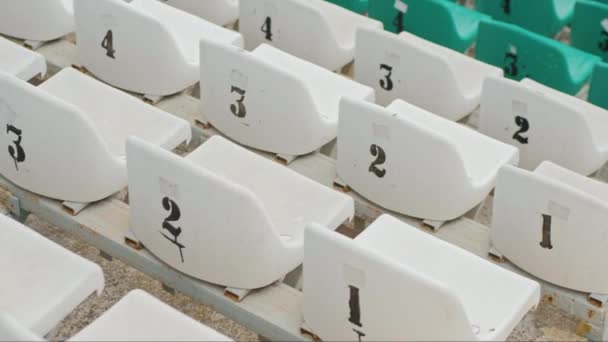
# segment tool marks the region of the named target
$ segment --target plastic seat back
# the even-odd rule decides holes
[[[91,120],[75,106],[52,95],[43,90],[9,75],[0,73],[0,127],[4,133],[0,135],[0,143],[8,148],[0,159],[0,174],[22,187],[48,197],[86,202],[100,199],[99,194],[117,182],[126,182],[126,171],[120,171],[120,163],[112,157],[102,137]],[[87,180],[96,180],[84,187]],[[106,192],[105,196],[112,195]]]
[[[476,9],[491,16],[496,20],[515,24],[522,27],[545,36],[552,37],[560,31],[565,26],[570,23],[574,12],[574,7],[577,0],[536,0],[532,1],[526,0],[478,0],[476,3]]]
[[[606,247],[608,235],[606,231],[605,223],[608,218],[608,188],[606,184],[588,178],[549,162],[544,162],[533,172],[510,167],[503,168],[499,173],[495,195],[491,233],[492,244],[509,260],[531,274],[554,284],[586,293],[608,293],[608,281],[599,270],[604,268],[603,261],[608,258]]]
[[[480,24],[478,41],[476,53],[476,58],[487,63],[503,68],[505,77],[512,79],[519,80],[527,77],[563,92],[570,94],[576,94],[587,81],[594,65],[600,58],[546,37],[531,32],[514,25],[493,21],[485,21]]]
[[[571,44],[580,49],[596,55],[602,57],[604,61],[608,61],[608,3],[604,4],[595,1],[581,0],[576,3],[574,17],[572,22],[571,39]]]
[[[430,42],[406,32],[402,32],[399,36],[383,31],[360,29],[357,33],[357,42],[354,77],[357,81],[373,87],[377,95],[377,103],[385,106],[396,99],[400,99],[452,120],[458,120],[470,113],[478,106],[483,79],[488,76],[502,76],[502,69],[483,63],[452,50]]]
[[[466,313],[458,298],[454,295],[448,286],[405,264],[401,264],[383,255],[382,251],[369,248],[318,225],[312,225],[306,230],[304,250],[304,286],[303,314],[306,327],[326,341],[351,340],[373,340],[377,341],[400,340],[474,340]],[[437,318],[441,320],[441,329],[436,329]]]
[[[226,177],[192,161],[178,156],[132,137],[127,143],[131,219],[130,228],[138,239],[154,254],[162,260],[182,272],[203,280],[227,286],[242,288],[255,288],[264,286],[278,279],[273,265],[280,262],[281,242],[277,233],[257,196],[248,189]],[[214,143],[213,138],[201,147],[208,149]],[[226,155],[227,161],[235,156]],[[218,257],[223,261],[219,264]]]
[[[605,95],[608,94],[608,63],[599,63],[595,66],[591,80],[589,94],[589,102],[606,109],[608,109],[608,96]]]
[[[490,19],[488,16],[448,1],[440,0],[393,0],[379,1],[370,1],[369,10],[369,16],[381,21],[384,25],[385,30],[396,33],[407,31],[420,37],[455,50],[463,52],[470,47],[476,38],[478,25],[481,20]]]
[[[4,72],[17,77],[23,80],[27,81],[37,76],[43,77],[46,73],[47,69],[45,57],[38,53],[25,48],[6,39],[0,37],[0,72]]]
[[[583,174],[589,174],[597,170],[603,163],[598,157],[583,106],[565,102],[559,97],[552,95],[548,88],[528,79],[518,82],[505,79],[492,78],[485,81],[481,102],[481,112],[479,128],[480,132],[506,143],[518,147],[520,151],[520,167],[530,170],[535,169],[542,161],[549,160],[569,168]]]
[[[74,30],[73,4],[73,0],[47,0],[43,1],[35,0],[3,0],[0,15],[0,33],[6,35],[26,40],[41,41],[47,41],[56,39],[68,34]]]
[[[172,6],[183,10],[187,12],[198,16],[208,21],[221,26],[232,24],[238,19],[238,12],[239,0],[207,0],[203,1],[197,0],[161,0]]]
[[[198,60],[186,61],[180,47],[162,20],[138,9],[138,4],[154,0],[136,0],[130,3],[120,0],[100,0],[96,1],[75,1],[76,29],[80,63],[99,78],[119,88],[149,95],[168,95],[179,91],[196,82]]]

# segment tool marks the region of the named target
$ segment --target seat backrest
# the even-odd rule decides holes
[[[608,189],[606,184],[592,180],[546,161],[534,172],[505,166],[499,173],[495,194],[491,235],[492,244],[509,260],[531,274],[557,285],[588,293],[608,293],[608,280],[597,270],[603,268],[602,262],[608,258],[608,252],[605,247],[608,238],[605,223],[608,218]],[[594,189],[592,193],[585,188]]]
[[[306,85],[291,71],[275,65],[272,60],[266,60],[257,53],[260,49],[273,49],[269,46],[263,45],[251,53],[237,47],[220,44],[201,39],[201,98],[203,115],[216,127],[225,134],[243,144],[267,151],[297,155],[310,152],[319,147],[315,145],[322,133],[318,128],[321,121],[319,112]]]
[[[44,1],[32,0],[2,0],[2,11],[0,11],[0,33],[22,39],[38,41],[45,41],[57,39],[73,31],[74,29],[73,7],[72,0],[48,0]]]
[[[374,250],[369,248],[318,225],[312,225],[305,232],[304,256],[303,313],[305,326],[324,340],[374,340],[378,341],[399,340],[471,340],[475,339],[462,304],[447,285],[427,276],[424,272],[394,261],[383,255],[381,250]],[[441,329],[437,329],[438,319],[441,323]]]
[[[137,8],[136,3],[156,0],[138,0],[128,3],[122,0],[100,0],[96,1],[76,1],[74,5],[78,48],[80,63],[99,78],[117,87],[153,95],[166,95],[175,92],[184,77],[193,77],[185,74],[192,73],[192,69],[185,67],[186,63],[179,47],[174,38],[162,22],[161,18],[157,18]]]
[[[342,10],[341,15],[356,15],[344,9],[339,8],[335,5],[323,3],[324,0],[250,0],[241,2],[239,8],[239,29],[243,36],[248,50],[252,50],[263,43],[270,44],[280,49],[296,56],[331,70],[337,70],[350,61],[344,61],[343,53],[339,47],[339,40],[329,23],[323,10]],[[352,28],[352,40],[354,41],[354,28]],[[326,8],[331,5],[336,8]]]
[[[605,95],[608,94],[608,63],[598,63],[595,67],[592,75],[589,92],[589,102],[606,109],[608,109],[608,96]]]
[[[122,164],[112,157],[102,137],[91,120],[75,106],[57,98],[40,89],[9,75],[0,73],[0,127],[3,132],[0,136],[0,145],[4,146],[4,156],[0,158],[0,173],[13,182],[29,190],[48,197],[79,202],[88,202],[100,199],[99,192],[110,184],[116,184],[116,177],[126,180],[126,172],[120,169]]]
[[[267,285],[268,274],[276,273],[271,267],[280,255],[281,241],[262,204],[253,192],[218,173],[211,172],[203,166],[133,137],[127,141],[127,158],[129,178],[130,213],[130,228],[138,239],[154,254],[168,264],[182,272],[206,281],[243,288],[253,288]],[[212,148],[214,137],[198,148]]]
[[[371,1],[369,7],[369,17],[382,21],[385,29],[391,32],[399,33],[404,30],[412,33],[420,37],[455,50],[463,52],[471,45],[475,38],[479,21],[485,18],[490,19],[485,15],[448,1],[440,0],[392,0],[390,1]]]
[[[239,0],[207,0],[203,1],[197,0],[161,0],[164,2],[172,6],[183,10],[187,12],[198,16],[215,24],[222,26],[234,23],[238,18],[238,12]]]
[[[355,190],[383,207],[417,217],[428,218],[447,215],[452,215],[454,203],[444,193],[456,194],[463,193],[471,185],[464,182],[468,177],[459,151],[446,136],[408,118],[423,110],[399,99],[386,109],[374,104],[343,98],[341,103],[338,136],[337,173],[344,181]],[[442,191],[428,191],[438,186],[439,181]]]
[[[46,74],[47,68],[45,57],[37,52],[32,51],[13,42],[7,39],[0,37],[0,71],[13,75],[23,80],[27,81],[39,75],[42,78]]]
[[[519,80],[527,77],[548,86],[569,94],[576,94],[590,75],[592,66],[599,58],[588,54],[554,40],[526,30],[517,26],[496,21],[482,21],[479,26],[479,32],[476,53],[476,58],[487,63],[503,68],[505,77],[512,79]]]
[[[502,78],[487,78],[484,84],[481,101],[479,130],[483,133],[505,143],[518,147],[520,151],[520,167],[533,171],[544,160],[549,160],[584,174],[588,174],[597,170],[599,163],[596,150],[583,108],[566,102],[550,92],[548,88],[528,79],[518,82]]]
[[[574,15],[572,22],[571,39],[571,44],[580,49],[599,56],[608,61],[608,3],[604,4],[596,1],[581,0],[576,3]]]
[[[572,16],[576,0],[538,0],[534,1],[524,0],[478,0],[476,3],[476,9],[491,16],[496,20],[512,23],[545,36],[552,37],[568,23]]]

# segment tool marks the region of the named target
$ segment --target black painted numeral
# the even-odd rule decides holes
[[[179,220],[181,216],[181,212],[178,205],[172,200],[168,197],[164,197],[162,200],[162,205],[165,210],[169,211],[169,215],[165,218],[162,224],[162,228],[168,231],[172,237],[166,236],[161,230],[161,235],[175,245],[176,245],[179,250],[180,255],[182,263],[184,262],[183,252],[182,250],[186,247],[178,241],[179,234],[180,236],[182,232],[181,227],[174,227],[170,222],[175,222]]]
[[[528,144],[528,137],[525,137],[520,134],[529,131],[529,121],[525,118],[521,116],[517,116],[516,115],[515,120],[516,125],[521,128],[519,130],[515,132],[512,138],[522,144]]]
[[[7,123],[6,130],[6,134],[12,133],[17,136],[17,140],[13,140],[14,146],[8,146],[8,150],[9,154],[13,160],[15,167],[18,172],[18,164],[25,161],[26,157],[24,149],[21,145],[22,139],[22,131],[14,126]]]
[[[512,77],[516,77],[519,73],[519,69],[517,65],[518,59],[518,55],[512,52],[507,52],[505,55],[504,61],[505,66],[503,68],[505,74]]]
[[[551,228],[552,218],[550,215],[542,214],[543,219],[542,234],[542,240],[539,245],[543,248],[548,249],[552,249],[553,247],[551,241]]]
[[[386,155],[383,149],[379,146],[373,143],[370,147],[370,152],[372,156],[377,157],[372,163],[369,168],[369,172],[374,173],[377,177],[382,178],[384,177],[387,171],[384,169],[378,167],[386,162]]]
[[[358,330],[353,328],[353,331],[357,334],[358,340],[358,342],[362,342],[362,337],[366,336],[366,334]]]
[[[395,18],[393,19],[392,24],[395,27],[396,33],[400,33],[400,32],[404,31],[404,24],[403,26],[404,18],[404,13],[400,11],[399,10]]]
[[[511,0],[501,0],[500,6],[505,14],[509,15],[511,12]]]
[[[235,86],[231,86],[231,93],[235,93],[236,92],[239,96],[240,94],[240,98],[236,100],[237,104],[231,104],[230,106],[231,113],[238,117],[241,118],[245,117],[247,112],[245,106],[243,102],[245,98],[246,90],[241,89]]]
[[[379,82],[381,87],[385,90],[389,91],[393,89],[393,82],[391,78],[393,68],[390,66],[386,64],[381,64],[380,67],[381,70],[386,70],[388,74],[384,75],[385,79],[381,79]]]
[[[360,307],[359,292],[359,288],[355,287],[356,286],[349,285],[349,311],[350,313],[348,321],[357,326],[362,328],[361,319]]]
[[[101,47],[105,49],[106,51],[106,56],[115,59],[115,54],[114,56],[115,51],[113,47],[113,34],[112,30],[108,30],[106,34],[101,43]]]
[[[271,17],[267,16],[262,26],[261,25],[261,30],[264,34],[265,32],[265,39],[269,41],[272,41],[272,35],[273,37],[272,30],[272,21]]]
[[[601,39],[599,43],[598,44],[599,49],[603,52],[608,52],[608,32],[604,31],[602,31],[601,34]]]

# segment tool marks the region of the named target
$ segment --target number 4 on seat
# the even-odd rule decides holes
[[[341,100],[338,137],[337,173],[343,182],[370,200],[387,209],[415,217],[435,221],[446,221],[458,218],[479,204],[493,188],[496,174],[499,168],[506,164],[516,164],[518,159],[518,149],[485,136],[471,129],[428,112],[401,100],[396,100],[386,108],[377,105],[345,98]]]

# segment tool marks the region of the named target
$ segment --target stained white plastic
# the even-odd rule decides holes
[[[170,0],[160,0],[167,4],[202,18],[212,23],[223,26],[235,23],[238,18],[238,14],[239,0]]]
[[[365,29],[357,30],[354,76],[357,81],[373,87],[376,92],[377,103],[386,106],[396,99],[401,99],[436,114],[455,121],[467,116],[479,106],[483,80],[490,76],[502,77],[503,73],[502,69],[487,64],[448,48],[438,45],[407,32],[403,32],[399,35],[384,31]]]
[[[247,49],[252,50],[263,43],[271,44],[282,50],[330,70],[338,70],[353,60],[355,45],[355,32],[358,27],[367,27],[381,30],[383,26],[381,22],[372,19],[358,14],[323,0],[246,0],[239,3],[239,30],[244,36]]]
[[[533,170],[543,161],[548,160],[584,175],[591,174],[600,168],[608,159],[608,111],[575,97],[560,92],[529,79],[524,79],[520,82],[504,79],[491,78],[484,82],[479,129],[482,133],[519,148],[521,157],[520,166],[525,169]]]
[[[0,3],[0,33],[6,35],[26,40],[39,41],[48,41],[60,38],[74,31],[74,19],[73,0],[2,0]]]
[[[251,52],[232,46],[218,44],[201,40],[201,99],[204,120],[210,123],[232,139],[244,144],[261,150],[288,155],[301,155],[315,151],[335,138],[337,133],[339,102],[342,95],[373,102],[375,93],[372,89],[284,52],[269,45],[263,44]]]
[[[608,219],[608,185],[581,175],[550,162],[543,162],[534,172],[512,167],[505,167],[499,171],[494,201],[493,220],[491,230],[491,242],[497,250],[512,262],[533,275],[559,286],[589,293],[608,294],[608,280],[604,274],[604,261],[608,259],[608,252],[605,247],[608,242],[605,223]]]
[[[387,209],[415,217],[432,220],[445,221],[460,217],[481,202],[494,187],[496,174],[501,165],[517,164],[518,153],[516,148],[485,136],[467,127],[440,117],[401,100],[396,100],[386,108],[373,104],[345,98],[341,100],[338,138],[337,167],[338,176],[349,186],[362,195]]]
[[[93,1],[75,1],[76,29],[80,63],[102,80],[122,89],[154,96],[162,96],[176,93],[196,83],[199,75],[199,50],[198,41],[204,37],[225,44],[243,45],[242,38],[239,33],[231,31],[155,0],[135,0],[129,3],[122,0],[97,0]]]
[[[191,138],[191,129],[189,123],[151,106],[138,99],[102,83],[71,68],[67,67],[37,87],[9,75],[0,73],[0,144],[5,147],[0,157],[0,173],[14,183],[28,190],[49,197],[72,202],[90,202],[102,199],[124,188],[127,184],[125,145],[126,137],[134,135],[168,149],[172,149]]]
[[[43,78],[46,73],[47,68],[45,58],[40,54],[25,48],[4,38],[0,37],[0,72],[4,72],[12,75],[27,81],[39,75]]]
[[[231,339],[200,323],[162,302],[146,292],[139,290],[133,290],[93,322],[71,338],[69,341],[232,341]]]
[[[326,341],[357,341],[360,334],[365,341],[439,341],[504,340],[529,310],[536,306],[540,299],[540,287],[538,283],[516,274],[387,215],[383,215],[352,240],[317,225],[307,228],[305,235],[303,302],[303,317],[307,328]]]
[[[245,149],[219,136],[214,136],[189,155],[183,158],[136,139],[129,139],[127,143],[130,205],[130,227],[135,236],[154,254],[169,265],[191,276],[220,285],[244,289],[253,289],[268,285],[284,276],[302,262],[303,232],[306,225],[316,221],[334,230],[354,215],[354,205],[351,197],[323,186],[280,165]],[[174,235],[172,229],[182,229]],[[173,228],[165,228],[167,223]]]
[[[100,294],[104,286],[104,278],[102,270],[98,265],[83,258],[54,243],[25,226],[3,215],[0,215],[0,267],[3,275],[0,284],[0,312],[8,315],[35,334],[41,336],[46,334],[92,293]]]

